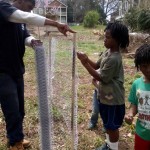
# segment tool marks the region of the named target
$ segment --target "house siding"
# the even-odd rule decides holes
[[[58,0],[54,0],[52,1],[47,5],[49,6],[45,6],[45,4],[41,6],[41,4],[33,10],[34,13],[48,17],[51,19],[55,18],[56,21],[63,23],[67,23],[67,6],[60,1]]]

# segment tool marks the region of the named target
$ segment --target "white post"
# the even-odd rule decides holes
[[[61,6],[60,9],[60,22],[61,24],[61,19],[62,15],[61,10]]]
[[[66,8],[66,24],[67,22],[67,6]]]

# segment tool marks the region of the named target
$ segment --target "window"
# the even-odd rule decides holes
[[[122,16],[122,1],[119,1],[119,16]]]
[[[39,8],[39,13],[41,16],[44,12],[42,8]]]
[[[119,1],[119,9],[122,9],[122,1]]]
[[[125,4],[124,9],[125,7],[125,12],[127,12],[129,8],[128,3],[128,1],[125,1],[125,2],[124,6]]]
[[[61,23],[66,23],[66,17],[62,16],[64,17],[61,17]]]

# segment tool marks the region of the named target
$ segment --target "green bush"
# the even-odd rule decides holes
[[[98,21],[100,17],[98,12],[96,11],[89,11],[85,17],[84,18],[84,22],[83,20],[84,27],[89,27],[90,28],[95,27],[98,23]]]
[[[130,27],[131,31],[136,31],[138,28],[138,20],[139,12],[137,8],[135,7],[134,7],[130,9],[128,13],[126,13],[124,20],[124,21],[126,24],[127,25]]]
[[[138,19],[138,26],[140,30],[146,31],[146,30],[150,31],[150,10],[144,10],[140,11],[140,13]]]

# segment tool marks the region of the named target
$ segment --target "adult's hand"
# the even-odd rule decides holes
[[[66,24],[58,23],[57,27],[59,31],[60,32],[66,36],[67,36],[67,32],[76,33],[75,31],[71,30],[69,26]]]
[[[39,46],[43,44],[40,40],[36,39],[32,39],[31,41],[31,45],[34,49],[35,46]]]
[[[59,33],[60,32],[66,36],[67,36],[67,32],[76,33],[75,31],[71,30],[69,26],[67,24],[61,23],[58,22],[50,19],[46,18],[44,25],[47,25],[52,26],[58,28]]]

